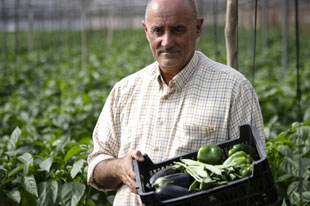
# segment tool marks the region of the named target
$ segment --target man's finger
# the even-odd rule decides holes
[[[128,181],[128,185],[130,188],[130,189],[132,192],[137,194],[137,190],[136,187],[137,189],[136,181],[133,179],[130,178],[126,181]]]
[[[136,150],[132,152],[132,157],[138,161],[144,161],[143,155],[142,155],[141,151],[137,150]]]

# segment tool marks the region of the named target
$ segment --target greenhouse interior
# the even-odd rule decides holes
[[[142,23],[153,16],[145,16],[147,5],[154,5],[165,0],[0,0],[0,95],[0,205],[44,205],[48,206],[61,205],[120,205],[116,200],[121,189],[117,188],[105,190],[98,189],[89,183],[90,154],[94,154],[96,134],[95,128],[106,101],[111,101],[127,89],[119,91],[114,87],[160,59],[152,50],[152,37]],[[130,194],[139,200],[141,205],[251,205],[298,206],[310,205],[310,0],[188,0],[196,3],[197,18],[204,18],[200,35],[194,47],[209,58],[242,74],[252,86],[256,93],[263,121],[262,129],[264,144],[257,142],[255,130],[240,126],[240,138],[234,142],[214,142],[223,152],[219,164],[209,166],[201,161],[196,146],[190,154],[178,153],[153,164],[152,160],[144,158],[145,165],[133,158],[132,167],[135,174],[136,194]],[[191,184],[181,196],[161,199],[155,186],[148,179],[156,175],[155,171],[172,166],[191,176]],[[241,169],[233,164],[223,165],[230,156],[229,151],[237,144],[249,146],[246,150],[250,172],[246,177],[240,174]],[[110,106],[121,107],[111,109],[111,118],[127,118],[126,110],[132,102],[117,105],[110,102]],[[136,90],[128,94],[129,101],[142,100],[152,95],[135,96]],[[129,131],[136,135],[148,129],[136,126],[137,131]],[[129,149],[141,148],[134,139]],[[143,106],[137,115],[145,117]],[[194,127],[183,132],[199,132]],[[116,140],[121,144],[127,134]],[[198,112],[193,115],[200,119],[203,114]],[[154,130],[159,126],[150,120]],[[178,6],[182,0],[173,0]],[[176,97],[177,93],[165,98]],[[192,172],[199,167],[199,173]],[[127,184],[120,182],[120,188]],[[149,12],[156,11],[153,6]],[[252,148],[255,154],[251,157]]]

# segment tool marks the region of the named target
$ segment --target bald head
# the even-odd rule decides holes
[[[187,2],[189,7],[191,8],[193,16],[193,19],[196,20],[198,16],[197,7],[196,1],[194,0],[173,0],[174,2],[180,1],[184,1]],[[145,23],[147,23],[148,10],[153,6],[153,7],[155,6],[156,8],[157,4],[158,4],[162,1],[168,1],[166,0],[148,0],[148,1],[145,12]],[[169,1],[169,3],[173,3],[172,0],[170,0]]]

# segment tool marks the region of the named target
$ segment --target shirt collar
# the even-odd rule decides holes
[[[176,75],[169,83],[169,87],[176,87],[177,90],[181,90],[189,80],[192,76],[195,70],[198,60],[198,54],[199,53],[195,52],[192,58],[189,63],[185,66],[183,70]],[[156,69],[155,73],[157,78],[158,84],[159,82],[160,89],[163,87],[164,81],[159,68],[158,63],[157,61],[156,63]]]

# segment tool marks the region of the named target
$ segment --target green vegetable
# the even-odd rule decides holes
[[[241,177],[242,178],[246,177],[251,175],[252,171],[252,165],[248,165],[244,167],[243,167],[239,170],[239,174]]]
[[[223,165],[227,165],[232,163],[232,160],[238,157],[248,157],[248,154],[246,152],[242,151],[237,151],[239,152],[236,152],[233,154],[228,158],[224,161]]]
[[[235,169],[230,165],[226,166],[222,165],[212,165],[203,163],[195,160],[189,159],[180,159],[180,161],[175,163],[173,167],[183,171],[187,173],[193,177],[195,179],[193,183],[189,186],[189,190],[192,191],[198,191],[207,189],[217,185],[225,184],[230,180],[229,175],[231,173],[236,173]],[[241,175],[235,174],[230,175],[234,177],[240,176]]]
[[[199,184],[199,182],[195,180],[194,180],[192,184],[190,185],[189,190],[190,191],[194,191],[198,188]]]
[[[256,153],[255,149],[251,146],[246,144],[237,144],[233,146],[228,152],[228,157],[232,156],[235,153],[239,151],[243,151],[250,155],[253,159],[255,159]]]
[[[252,163],[251,158],[250,160],[250,156],[241,156],[243,157],[239,157],[233,158],[231,162],[235,164],[236,165],[248,165]]]
[[[218,146],[217,145],[209,144],[210,145],[205,145],[199,148],[197,155],[197,160],[199,161],[207,164],[218,165],[222,163],[223,155],[222,149]]]

